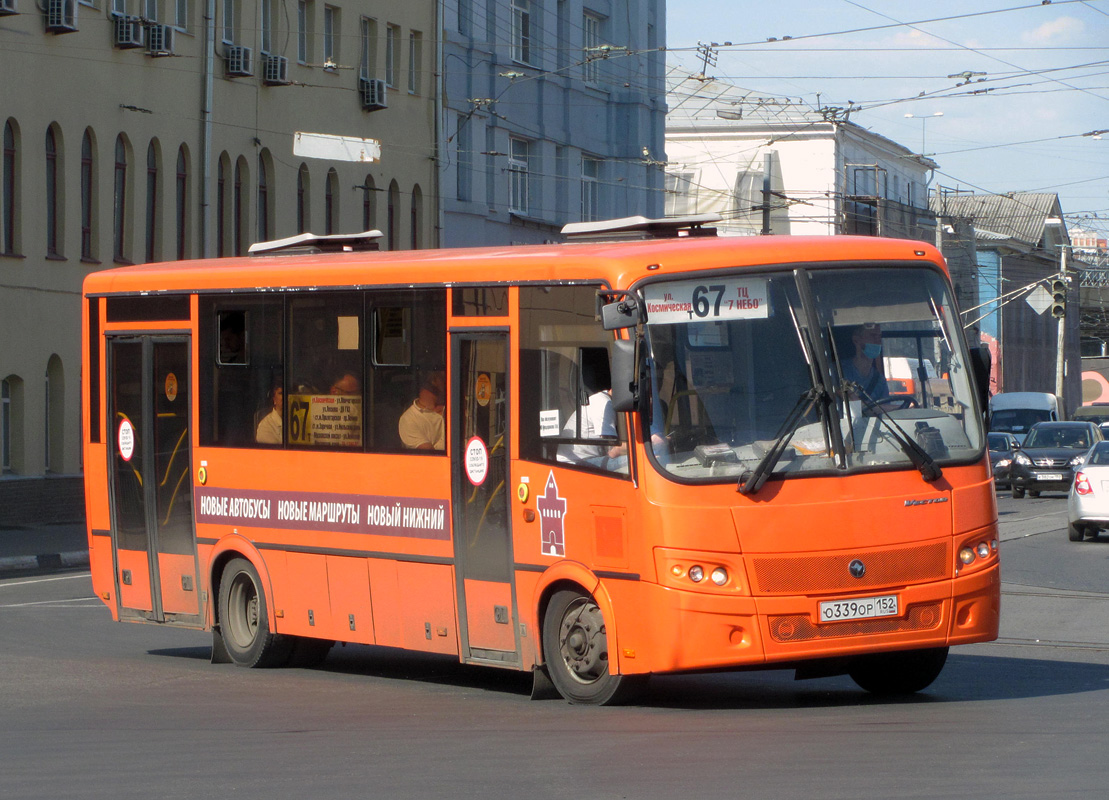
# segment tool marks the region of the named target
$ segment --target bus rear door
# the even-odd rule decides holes
[[[190,457],[190,433],[189,338],[178,336],[128,334],[108,338],[111,508],[116,591],[121,618],[139,618],[159,622],[200,623]]]

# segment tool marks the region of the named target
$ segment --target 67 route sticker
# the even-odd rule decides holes
[[[764,278],[728,278],[714,277],[710,279],[680,281],[651,284],[644,289],[649,324],[669,324],[744,319],[766,319],[769,315],[768,280]]]

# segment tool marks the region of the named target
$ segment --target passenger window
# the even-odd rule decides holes
[[[269,416],[264,444],[273,446],[282,444],[282,413],[273,416],[275,388],[280,393],[283,379],[283,304],[280,299],[207,296],[201,296],[200,303],[199,351],[201,355],[200,384],[200,442],[206,446],[251,447],[258,443],[259,425]]]
[[[521,287],[520,293],[521,348],[520,353],[520,444],[522,457],[580,468],[629,475],[625,415],[612,412],[610,367],[612,337],[595,318],[596,286]]]
[[[289,382],[285,399],[286,439],[290,445],[324,448],[362,448],[363,438],[363,294],[336,292],[293,297],[289,302]]]

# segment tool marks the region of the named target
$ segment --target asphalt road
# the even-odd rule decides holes
[[[114,623],[90,592],[87,572],[0,581],[0,798],[270,798],[379,797],[677,798],[1091,798],[1107,796],[1109,762],[1103,754],[1109,734],[1109,536],[1079,544],[1065,539],[1065,501],[1060,495],[1017,501],[1000,495],[1004,589],[1001,640],[954,650],[936,684],[910,701],[879,700],[858,690],[847,677],[796,682],[788,671],[655,678],[639,705],[614,708],[577,707],[558,701],[530,702],[525,677],[496,670],[460,666],[454,660],[365,647],[336,648],[321,669],[246,670],[208,663],[209,637],[198,632]]]

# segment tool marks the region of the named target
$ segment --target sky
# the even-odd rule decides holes
[[[716,66],[708,66],[704,75],[750,90],[754,96],[784,98],[803,104],[851,108],[850,121],[930,157],[939,164],[930,186],[990,193],[1021,191],[1058,193],[1068,223],[1109,235],[1109,0],[932,0],[928,3],[881,0],[667,0],[667,65],[699,73],[705,68],[697,45],[718,43]],[[1100,139],[1087,134],[1104,129]]]

